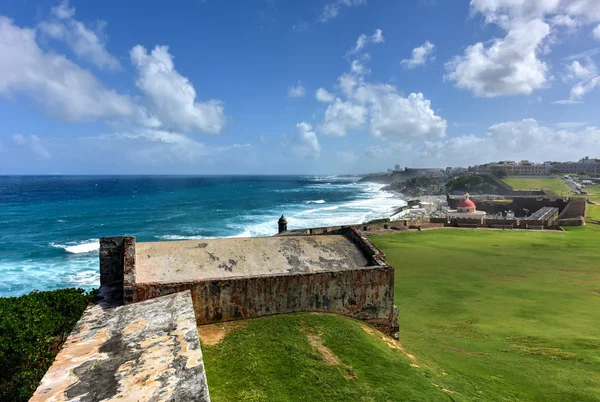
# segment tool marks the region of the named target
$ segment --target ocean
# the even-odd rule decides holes
[[[98,257],[98,239],[103,236],[132,235],[139,241],[156,241],[230,237],[271,236],[277,232],[277,220],[283,214],[287,217],[289,229],[359,223],[389,215],[394,208],[406,203],[391,193],[382,191],[380,184],[360,183],[356,177],[274,176],[173,176],[109,177],[43,176],[39,177],[0,177],[0,297],[16,296],[35,290],[47,290],[69,287],[93,288],[99,286]]]

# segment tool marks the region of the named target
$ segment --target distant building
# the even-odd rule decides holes
[[[469,194],[465,194],[465,198],[461,201],[459,203],[456,210],[448,210],[446,213],[448,219],[472,219],[478,221],[483,224],[483,220],[486,215],[486,211],[478,211],[474,202],[469,199]]]
[[[564,162],[556,164],[554,167],[558,169],[562,173],[575,173],[584,172],[591,175],[597,175],[600,170],[600,161],[597,159],[587,157],[581,159],[577,162]]]
[[[510,176],[546,176],[551,174],[550,171],[554,168],[550,163],[539,164],[533,163],[527,160],[523,160],[517,163],[513,161],[503,161],[496,163],[489,164],[489,168],[492,173],[504,172]]]
[[[400,170],[400,165],[398,164],[396,164],[394,170],[396,171],[400,171],[401,169]]]

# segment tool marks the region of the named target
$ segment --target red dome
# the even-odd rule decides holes
[[[461,201],[460,201],[458,205],[458,208],[474,208],[476,207],[474,203],[469,199],[465,199]]]

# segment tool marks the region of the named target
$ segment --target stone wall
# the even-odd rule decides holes
[[[398,332],[398,327],[394,305],[394,269],[388,265],[381,267],[366,267],[354,270],[330,272],[301,273],[256,277],[243,277],[224,280],[213,280],[178,283],[149,283],[135,284],[130,287],[135,302],[190,289],[198,325],[258,317],[268,315],[310,311],[340,314],[367,321],[389,335]]]
[[[303,235],[308,233],[331,234],[343,234],[367,257],[369,266],[337,271],[326,271],[302,272],[201,280],[192,280],[184,282],[137,282],[135,272],[135,237],[101,238],[100,261],[100,272],[109,280],[122,278],[125,304],[135,303],[157,297],[187,290],[191,292],[198,324],[204,324],[257,317],[266,315],[307,311],[315,311],[342,314],[369,322],[389,334],[394,334],[398,331],[397,314],[394,305],[394,268],[388,265],[382,252],[358,229],[351,227],[332,227],[286,232],[285,235]]]

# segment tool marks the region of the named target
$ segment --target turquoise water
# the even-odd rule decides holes
[[[289,229],[357,223],[384,216],[404,202],[389,193],[380,191],[380,184],[357,183],[358,178],[289,176],[135,177],[46,177],[0,177],[0,296],[16,296],[36,289],[45,290],[66,287],[82,287],[87,289],[98,286],[98,239],[103,236],[120,235],[135,235],[139,241],[156,241],[227,237],[268,236],[276,233],[279,215],[286,214]]]

